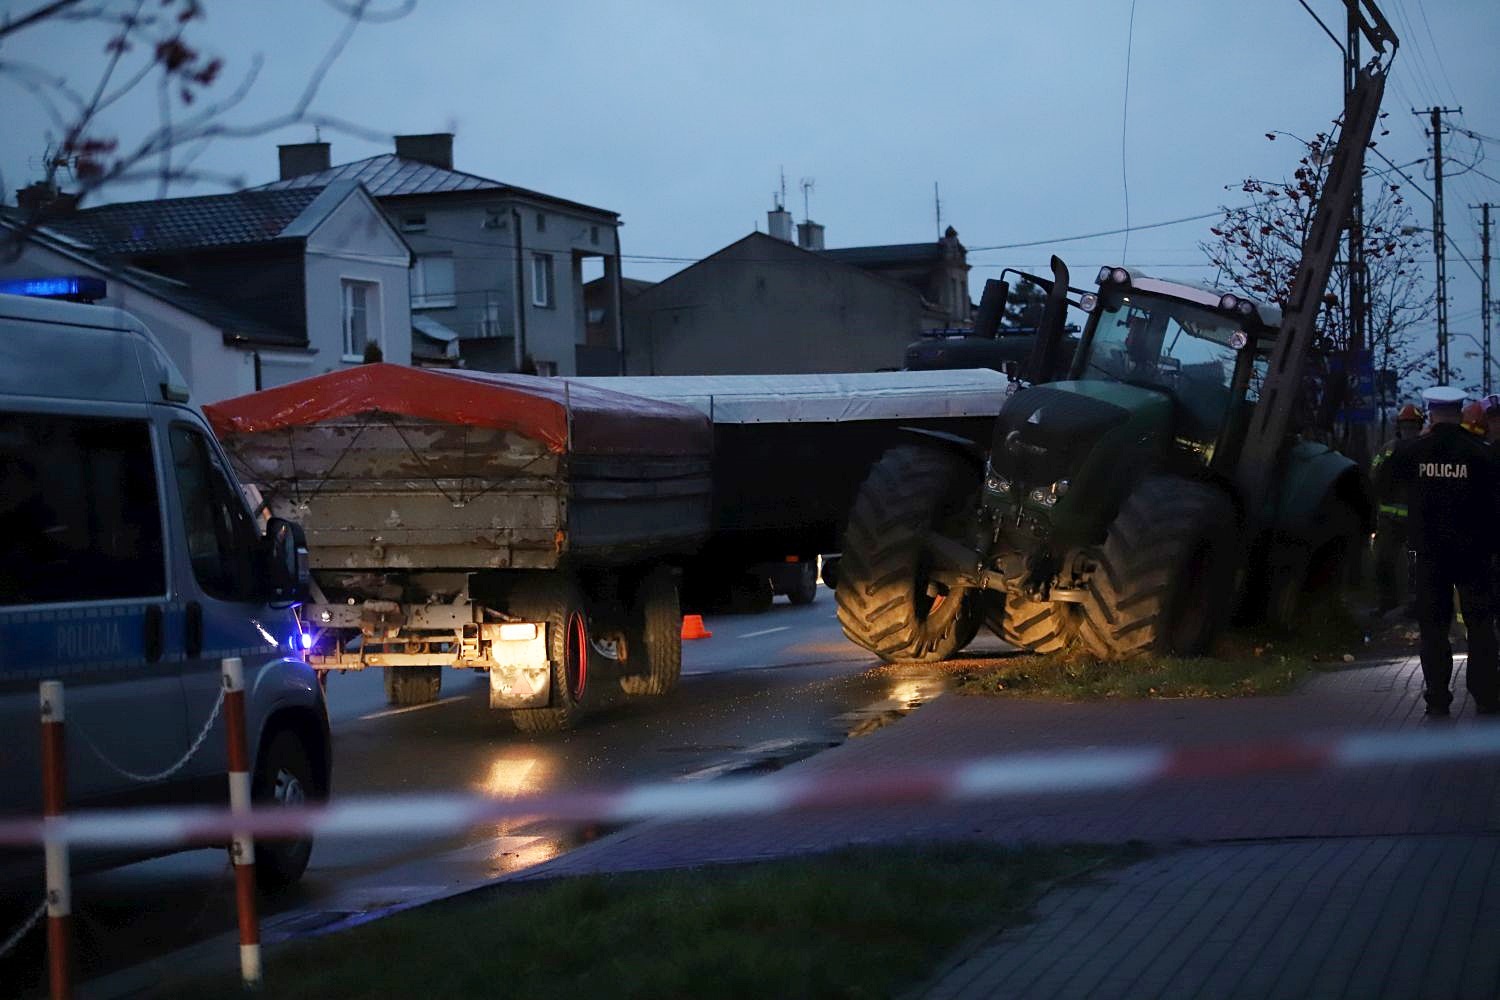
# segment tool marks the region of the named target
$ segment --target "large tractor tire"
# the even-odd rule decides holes
[[[1003,640],[1023,650],[1040,654],[1048,654],[1062,651],[1071,645],[1076,629],[1075,617],[1072,606],[1059,602],[1038,600],[1016,592],[1005,594],[1004,610],[999,631]]]
[[[682,657],[682,623],[677,582],[669,569],[661,568],[649,572],[637,586],[631,629],[627,643],[628,656],[627,663],[632,672],[620,678],[619,683],[622,692],[630,696],[662,696],[673,690],[680,680]]]
[[[1153,477],[1143,480],[1126,499],[1109,530],[1079,610],[1078,637],[1094,655],[1114,659],[1145,653],[1196,655],[1203,654],[1225,623],[1232,603],[1236,568],[1235,509],[1225,493],[1208,484],[1171,477]]]
[[[393,666],[384,668],[384,687],[388,704],[394,706],[410,706],[430,703],[437,700],[440,694],[442,670],[441,666]]]
[[[933,530],[960,532],[979,490],[979,472],[959,455],[915,444],[891,449],[872,467],[853,504],[845,534],[836,593],[838,619],[847,638],[889,662],[930,662],[948,658],[978,631],[963,614],[964,592],[947,593],[929,580],[926,536]]]
[[[531,733],[557,732],[573,728],[585,713],[592,680],[590,673],[592,644],[588,613],[581,589],[571,576],[561,571],[537,575],[535,580],[517,585],[508,598],[509,612],[522,620],[544,623],[548,659],[551,667],[549,704],[546,708],[514,709],[508,714],[518,730]]]

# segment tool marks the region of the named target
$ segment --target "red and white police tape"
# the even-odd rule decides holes
[[[223,843],[235,836],[262,838],[328,837],[453,831],[492,822],[529,818],[618,823],[655,819],[682,820],[873,805],[961,802],[1023,796],[1120,790],[1183,779],[1224,778],[1270,772],[1303,772],[1388,765],[1432,763],[1500,756],[1500,723],[1399,733],[1386,732],[1185,748],[1123,748],[1018,754],[891,770],[881,773],[780,774],[707,783],[671,782],[583,792],[546,793],[499,798],[473,794],[441,794],[351,798],[324,805],[259,808],[250,813],[204,808],[77,811],[60,817],[0,820],[0,846],[13,847],[64,841],[73,846],[114,848]]]

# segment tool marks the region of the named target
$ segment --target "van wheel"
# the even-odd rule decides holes
[[[384,668],[384,683],[387,702],[393,706],[405,706],[425,704],[438,700],[441,686],[441,666],[393,666]]]
[[[586,699],[592,692],[590,623],[582,594],[576,582],[564,573],[554,572],[517,586],[509,596],[509,611],[516,619],[544,623],[550,674],[549,707],[510,710],[510,719],[519,731],[532,733],[555,732],[573,728],[586,711]]]
[[[284,730],[276,734],[256,762],[251,785],[252,802],[257,806],[294,807],[312,803],[323,798],[301,739],[292,732]],[[255,845],[255,871],[257,884],[262,892],[272,893],[295,884],[307,869],[313,844],[312,837],[302,839],[257,841]]]

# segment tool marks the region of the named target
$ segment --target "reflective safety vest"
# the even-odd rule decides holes
[[[1383,516],[1389,516],[1405,520],[1408,516],[1408,506],[1403,503],[1380,503],[1378,509],[1378,513]]]

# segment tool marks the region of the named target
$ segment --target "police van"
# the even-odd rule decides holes
[[[299,527],[281,519],[258,523],[181,375],[148,329],[121,309],[0,293],[0,815],[37,815],[41,807],[39,681],[64,683],[68,809],[227,802],[225,721],[218,707],[222,657],[242,658],[254,799],[291,805],[326,797],[330,792],[331,752],[326,704],[314,672],[301,660],[302,636],[295,609],[307,585],[306,552]],[[257,870],[263,888],[281,887],[301,877],[313,845],[307,840],[256,845]],[[0,883],[40,877],[40,853],[0,853]],[[122,856],[74,855],[75,868],[132,860]]]

